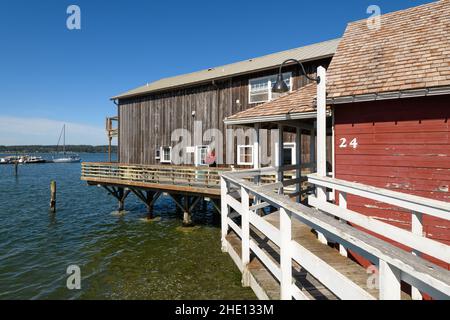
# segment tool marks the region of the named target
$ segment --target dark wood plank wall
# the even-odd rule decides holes
[[[176,144],[170,141],[173,130],[181,128],[186,129],[193,134],[194,130],[194,121],[203,121],[203,131],[216,128],[225,133],[226,127],[223,121],[228,116],[256,105],[248,102],[248,85],[249,79],[276,74],[278,69],[273,69],[266,71],[232,78],[205,85],[185,88],[133,98],[119,100],[119,159],[120,163],[145,164],[160,164],[155,158],[155,149],[164,146],[172,146]],[[293,71],[293,84],[294,90],[310,82],[304,75],[300,75],[299,67],[287,67],[284,71]],[[330,58],[304,64],[308,74],[313,75],[319,64],[328,68]],[[305,137],[302,143],[305,160],[309,155],[309,137]],[[293,135],[287,134],[286,139],[293,142]],[[195,110],[195,118],[191,115]],[[236,158],[236,147],[234,151]]]

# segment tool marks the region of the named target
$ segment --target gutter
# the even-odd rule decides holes
[[[293,120],[308,119],[312,119],[317,117],[317,111],[311,112],[295,113],[289,114],[285,114],[270,116],[255,117],[239,119],[225,119],[224,121],[225,125],[234,125],[249,124],[258,123],[273,122]],[[327,111],[327,116],[331,116],[332,114],[330,110]]]
[[[332,98],[327,98],[327,104],[342,104],[364,102],[377,101],[399,99],[419,97],[433,96],[446,95],[450,94],[450,86],[444,86],[440,87],[427,88],[419,89],[415,89],[396,91],[382,93],[378,93],[348,96]]]
[[[280,65],[276,65],[258,69],[250,70],[238,73],[227,75],[220,77],[211,78],[183,84],[146,91],[135,93],[128,94],[124,93],[124,94],[111,97],[110,100],[122,99],[126,99],[131,98],[169,91],[177,89],[181,89],[211,83],[211,81],[220,81],[236,77],[250,74],[260,72],[271,70],[278,67]],[[335,55],[333,54],[329,54],[321,56],[301,60],[302,63],[307,63],[313,61],[331,58]],[[286,66],[292,66],[296,64],[294,62],[290,64],[286,64]],[[174,77],[182,76],[186,74],[182,74]],[[201,72],[206,70],[196,71]]]

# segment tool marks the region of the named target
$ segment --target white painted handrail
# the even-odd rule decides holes
[[[422,197],[394,191],[375,187],[353,182],[326,177],[321,177],[316,174],[310,174],[308,177],[308,181],[312,184],[325,187],[366,198],[383,202],[408,209],[414,211],[437,217],[446,220],[450,220],[450,203]]]
[[[420,257],[420,252],[426,253],[447,262],[449,246],[420,236],[415,232],[402,231],[393,235],[395,230],[386,227],[394,240],[409,243],[419,254],[414,255],[356,228],[335,219],[337,217],[349,222],[364,226],[371,231],[386,232],[382,227],[380,221],[365,220],[359,214],[346,209],[345,202],[339,206],[312,198],[309,202],[328,214],[295,202],[265,185],[258,185],[252,182],[257,180],[246,178],[266,174],[270,169],[263,170],[249,170],[245,172],[228,172],[222,174],[222,247],[226,248],[228,244],[226,237],[230,229],[235,230],[242,241],[242,257],[238,264],[242,264],[244,272],[243,283],[248,285],[249,281],[247,265],[250,261],[248,257],[253,253],[280,282],[281,299],[304,299],[308,297],[292,282],[292,262],[296,261],[339,298],[344,299],[373,299],[372,295],[335,270],[292,239],[289,230],[293,219],[297,219],[321,233],[328,239],[341,245],[341,253],[345,253],[348,248],[378,265],[379,269],[379,299],[401,299],[400,281],[411,284],[418,292],[426,293],[437,299],[450,299],[450,272]],[[429,203],[416,198],[400,197],[395,194],[377,191],[375,196],[409,206],[411,201],[420,206],[416,211],[429,214],[429,208],[433,209],[433,215],[441,217],[446,212],[447,221],[450,214],[445,204],[433,201]],[[280,248],[280,266],[275,265],[265,252],[259,248],[250,235],[250,228],[256,228]],[[255,213],[257,209],[267,207],[267,204],[280,211],[280,230]],[[309,182],[328,188],[338,189],[336,179],[326,178],[319,178],[314,175],[309,175]],[[371,188],[363,185],[352,185],[345,183],[343,193],[364,192],[370,195]],[[239,227],[228,215],[234,210],[242,216],[242,222]],[[249,202],[254,197],[265,205],[250,206]],[[240,194],[234,191],[237,185],[240,189]]]

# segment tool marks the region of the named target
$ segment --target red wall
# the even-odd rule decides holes
[[[370,185],[448,202],[450,202],[450,127],[449,123],[450,111],[450,96],[440,96],[349,104],[335,106],[335,166],[336,178]],[[348,200],[349,209],[371,216],[405,229],[411,229],[411,218],[410,214],[396,207],[349,195]],[[450,222],[424,215],[424,229],[426,236],[450,245]],[[354,148],[348,144],[355,138],[359,146]],[[342,139],[346,139],[347,147],[341,148]],[[433,261],[449,269],[450,265]]]

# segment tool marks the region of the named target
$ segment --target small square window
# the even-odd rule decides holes
[[[256,103],[261,103],[273,100],[279,97],[280,94],[272,92],[272,88],[276,81],[278,75],[269,76],[251,79],[249,81],[249,104]],[[292,72],[287,72],[283,74],[283,78],[290,91],[292,91]]]
[[[171,154],[172,148],[167,146],[166,147],[162,147],[161,150],[160,154],[161,158],[160,162],[163,163],[171,163]]]
[[[237,155],[237,164],[240,165],[253,165],[253,146],[249,145],[240,145],[238,146]]]

